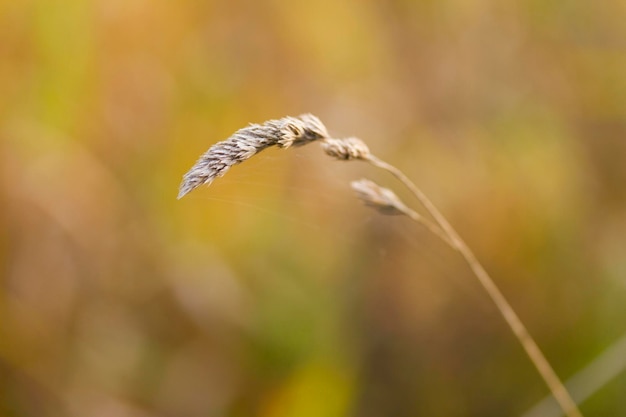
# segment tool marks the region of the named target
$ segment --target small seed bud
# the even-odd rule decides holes
[[[367,146],[362,140],[354,137],[342,139],[331,139],[333,138],[326,139],[322,142],[322,146],[326,154],[327,154],[340,160],[352,160],[356,159],[365,160],[369,158],[370,154],[369,148]]]
[[[386,214],[406,214],[406,207],[393,191],[378,185],[372,181],[365,179],[351,182],[351,187],[357,193],[357,197],[363,201],[367,205],[377,209]]]

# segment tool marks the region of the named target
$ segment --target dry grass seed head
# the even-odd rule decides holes
[[[376,209],[385,214],[398,215],[407,213],[407,208],[403,202],[398,198],[394,192],[389,189],[380,186],[372,181],[365,179],[351,182],[352,189],[357,193],[357,197],[367,205]]]
[[[222,176],[234,165],[241,163],[267,148],[274,145],[284,148],[303,145],[316,140],[328,138],[328,132],[322,122],[316,117],[310,114],[304,114],[297,117],[287,117],[280,119],[266,121],[262,124],[252,124],[235,132],[230,138],[215,144],[199,158],[192,168],[184,176],[179,189],[178,200],[196,188],[204,184],[209,184],[215,179]]]

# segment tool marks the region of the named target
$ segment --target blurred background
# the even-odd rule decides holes
[[[209,186],[176,201],[181,176],[209,146],[252,122],[309,112],[319,116],[334,136],[359,136],[377,155],[404,170],[444,212],[490,272],[564,381],[594,363],[605,371],[578,378],[577,392],[589,397],[580,405],[586,416],[626,416],[625,336],[626,318],[626,4],[622,1],[391,1],[297,2],[267,1],[26,0],[0,2],[0,416],[260,416],[509,416],[526,414],[549,392],[496,309],[458,256],[407,218],[384,216],[365,207],[353,196],[348,182],[365,176],[393,189],[409,203],[419,207],[391,177],[359,162],[338,162],[324,156],[316,143],[299,149],[267,150]],[[550,406],[531,415],[552,416]]]

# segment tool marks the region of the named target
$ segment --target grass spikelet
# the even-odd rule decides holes
[[[368,147],[361,139],[351,137],[344,139],[335,139],[331,138],[325,139],[322,143],[322,147],[326,154],[340,160],[367,160],[370,156],[370,151]]]
[[[215,179],[222,176],[234,165],[241,163],[267,148],[273,146],[277,146],[281,148],[288,148],[292,146],[300,146],[319,139],[324,139],[328,137],[327,129],[318,118],[310,114],[304,114],[297,117],[288,117],[267,121],[262,124],[252,124],[235,132],[231,137],[224,141],[219,142],[210,147],[208,151],[202,155],[188,172],[184,176],[179,189],[178,200],[196,188],[202,185],[209,184]]]
[[[362,200],[365,204],[378,210],[385,214],[395,214],[393,215],[405,214],[407,208],[397,196],[394,192],[387,188],[381,187],[372,181],[365,179],[351,182],[352,189],[357,193],[357,197]]]

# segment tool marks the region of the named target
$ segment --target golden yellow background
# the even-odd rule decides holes
[[[349,182],[365,176],[395,190],[410,204],[416,204],[391,177],[360,163],[332,161],[314,144],[298,149],[268,150],[179,201],[175,199],[181,176],[209,146],[252,122],[309,112],[319,116],[334,135],[362,137],[377,155],[403,169],[446,214],[491,273],[563,380],[577,373],[626,334],[626,1],[558,1],[316,1],[8,0],[0,1],[0,416],[162,417],[229,416],[292,417],[389,416],[521,416],[547,394],[547,388],[461,259],[405,217],[385,217],[361,205],[350,191]],[[624,362],[616,377],[596,387],[581,407],[586,416],[626,416]]]

